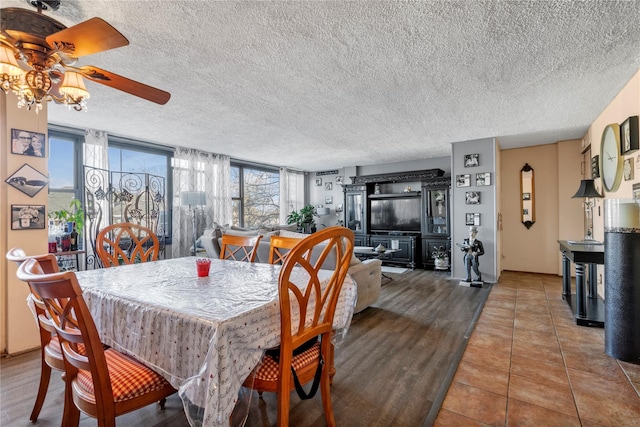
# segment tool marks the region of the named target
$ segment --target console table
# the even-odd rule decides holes
[[[589,245],[570,243],[564,240],[558,240],[562,255],[563,287],[562,295],[574,312],[577,324],[583,326],[589,326],[604,327],[604,304],[597,294],[597,264],[604,264],[604,245]],[[576,265],[576,293],[572,296],[570,266],[571,261]],[[585,281],[585,273],[588,267],[588,290]]]

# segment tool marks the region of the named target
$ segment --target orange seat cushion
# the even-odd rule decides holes
[[[276,359],[266,353],[256,372],[255,378],[264,381],[278,381],[279,363]],[[292,362],[293,369],[297,371],[319,360],[320,352],[320,342],[316,342],[311,348],[300,354],[293,357]]]
[[[131,358],[112,349],[105,350],[105,355],[113,393],[114,401],[118,402],[127,400],[167,386],[168,382],[159,374]],[[94,394],[94,387],[90,371],[78,370],[77,383],[87,393]]]

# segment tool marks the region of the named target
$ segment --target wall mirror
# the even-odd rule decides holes
[[[521,181],[521,221],[528,230],[535,222],[535,203],[534,180],[534,170],[527,162],[521,170],[520,183]]]

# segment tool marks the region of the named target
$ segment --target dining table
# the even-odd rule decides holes
[[[280,339],[280,321],[278,291],[279,265],[212,259],[208,277],[198,277],[196,269],[196,257],[184,257],[108,268],[80,271],[75,273],[103,343],[132,356],[162,375],[177,389],[190,425],[228,425],[244,381],[261,360],[265,349],[278,346]],[[356,284],[347,274],[341,291],[334,318],[334,345],[339,346],[350,325],[357,296]],[[307,282],[307,273],[302,269],[295,268],[292,277],[293,282],[305,287]],[[320,270],[321,283],[327,283],[334,271]]]

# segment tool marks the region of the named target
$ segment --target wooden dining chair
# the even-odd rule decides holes
[[[19,279],[28,283],[41,298],[52,321],[59,337],[64,358],[66,379],[65,398],[72,402],[65,426],[75,426],[79,425],[80,411],[97,419],[98,426],[115,426],[115,417],[159,401],[162,408],[167,397],[176,391],[162,376],[134,359],[111,348],[105,350],[102,344],[96,327],[74,272],[69,271],[49,274],[45,274],[37,260],[29,259],[20,265],[17,274]]]
[[[64,372],[64,362],[61,347],[58,338],[55,334],[55,327],[51,319],[47,317],[44,303],[38,294],[30,287],[30,298],[33,303],[40,338],[41,366],[41,371],[39,385],[35,403],[30,416],[32,422],[36,422],[42,408],[46,395],[51,375],[52,369],[62,372]],[[30,258],[37,259],[44,273],[57,273],[59,270],[56,258],[53,254],[45,254],[28,257],[23,249],[16,247],[9,250],[6,255],[7,260],[15,262],[19,266],[24,262]],[[68,403],[65,399],[65,414]]]
[[[244,386],[261,392],[276,392],[278,395],[277,426],[289,426],[290,393],[295,389],[301,398],[311,398],[320,385],[326,423],[329,427],[335,425],[330,393],[331,374],[330,369],[333,365],[332,339],[333,320],[339,296],[352,256],[354,244],[354,233],[345,227],[334,226],[312,234],[297,244],[288,254],[281,269],[279,279],[279,296],[281,328],[279,349],[266,351],[262,361],[244,382]],[[331,277],[323,282],[318,276],[324,261],[333,253],[336,257],[336,265]],[[306,283],[294,283],[291,279],[305,276],[298,273],[300,269],[306,270]],[[312,381],[310,393],[306,394],[301,387]]]
[[[289,252],[301,239],[296,237],[271,236],[270,242],[269,261],[270,264],[282,264],[284,260]]]
[[[239,261],[254,262],[256,256],[258,244],[262,237],[261,235],[255,236],[243,236],[228,234],[223,234],[221,240],[221,244],[220,259],[227,260],[234,260]]]
[[[116,223],[103,228],[98,234],[96,238],[96,252],[101,262],[105,268],[127,264],[141,263],[158,260],[160,250],[160,246],[158,238],[152,230],[144,226],[132,223]]]

